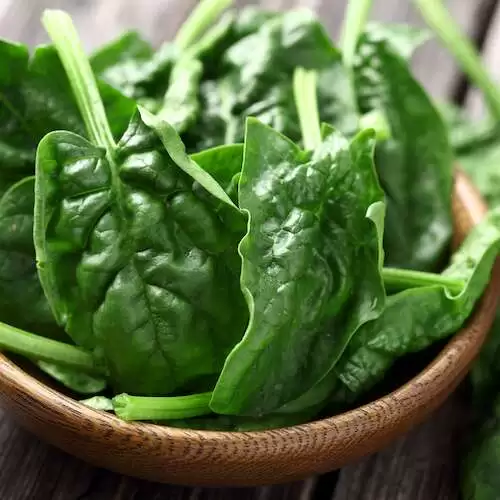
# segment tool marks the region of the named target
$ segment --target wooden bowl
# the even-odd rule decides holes
[[[454,336],[433,362],[405,385],[384,397],[354,410],[331,418],[285,429],[258,432],[240,433],[183,430],[138,423],[126,423],[111,415],[90,409],[48,387],[24,371],[5,356],[0,355],[0,402],[24,426],[42,439],[93,464],[122,473],[155,481],[196,485],[258,485],[296,480],[312,474],[329,471],[377,450],[407,431],[442,403],[464,377],[482,345],[495,313],[500,282],[500,268],[496,265],[489,285],[467,326]],[[457,172],[455,182],[453,204],[456,244],[481,219],[486,210],[484,203],[464,174]]]

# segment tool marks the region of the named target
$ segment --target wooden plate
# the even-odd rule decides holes
[[[500,268],[496,264],[490,284],[466,327],[456,334],[432,363],[402,387],[382,398],[349,412],[327,419],[285,429],[248,433],[236,433],[182,430],[151,425],[126,423],[111,415],[89,409],[37,380],[4,356],[0,354],[0,402],[24,426],[42,439],[93,464],[122,473],[155,481],[196,485],[256,485],[296,480],[315,473],[331,470],[379,449],[411,428],[443,402],[464,377],[482,345],[495,313],[500,282]],[[453,208],[455,223],[455,243],[459,242],[485,213],[485,204],[463,173],[458,172],[455,181]]]

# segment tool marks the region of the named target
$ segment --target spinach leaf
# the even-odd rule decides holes
[[[2,313],[2,320],[16,327],[33,331],[55,338],[64,338],[64,334],[57,326],[38,279],[33,241],[33,223],[34,189],[35,181],[34,177],[29,177],[18,182],[5,193],[0,200],[0,259],[2,263],[0,267],[0,309]]]
[[[102,411],[113,411],[113,404],[112,400],[104,396],[95,396],[87,399],[81,400],[80,399],[80,403],[86,406],[95,410]]]
[[[35,251],[33,243],[33,223],[34,189],[35,181],[34,177],[28,177],[11,186],[0,200],[0,258],[3,264],[0,268],[0,309],[2,313],[2,320],[16,327],[36,332],[47,337],[68,341],[66,334],[57,324],[39,282],[35,260]],[[102,391],[106,385],[105,380],[64,366],[42,361],[36,362],[40,369],[62,384],[76,392],[89,394]]]
[[[243,161],[243,144],[233,144],[229,145],[220,146],[191,155],[192,160],[196,162],[199,166],[214,178],[217,182],[225,191],[234,204],[237,205],[238,185],[240,175]],[[246,231],[246,218],[241,213],[234,210],[224,201],[218,200],[214,204],[214,199],[199,183],[193,183],[193,189],[197,195],[211,205],[213,210],[220,216],[226,226],[231,229],[235,236],[235,242],[240,242]],[[241,264],[238,259],[237,267],[240,268]]]
[[[199,111],[198,90],[202,72],[202,65],[198,60],[188,57],[184,57],[173,67],[170,79],[170,83],[159,109],[155,110],[158,117],[168,121],[179,133],[183,132],[193,124],[197,117]]]
[[[366,27],[366,31],[372,40],[384,40],[390,45],[391,49],[397,53],[402,57],[408,59],[412,56],[416,49],[426,42],[430,37],[430,33],[426,30],[403,24],[390,24],[374,22],[370,22]]]
[[[372,220],[367,218],[369,210],[376,206],[383,208],[383,194],[378,184],[372,161],[374,138],[371,132],[362,133],[349,144],[339,133],[333,133],[312,153],[303,151],[287,138],[253,118],[248,118],[243,166],[239,187],[239,205],[249,216],[248,232],[240,244],[239,251],[242,258],[241,284],[250,310],[250,321],[243,339],[228,356],[212,397],[211,408],[217,413],[256,416],[266,414],[299,397],[326,376],[331,371],[351,337],[363,323],[378,316],[382,310],[385,296],[379,265],[379,233]]]
[[[255,33],[268,21],[282,16],[283,14],[277,11],[270,11],[254,6],[247,6],[237,12],[228,12],[222,16],[220,20],[207,32],[197,44],[196,54],[203,63],[204,69],[204,79],[213,80],[221,77],[227,70],[224,61],[224,56],[231,46],[235,44],[243,38]]]
[[[448,140],[447,131],[438,112],[425,92],[413,77],[405,60],[393,50],[390,43],[367,32],[361,37],[355,69],[356,87],[360,108],[363,113],[378,109],[385,114],[391,130],[391,137],[376,147],[376,164],[379,177],[387,198],[386,231],[384,235],[384,246],[386,253],[386,263],[390,266],[423,270],[436,267],[446,251],[452,231],[451,209],[452,175],[452,153]]]
[[[406,354],[419,351],[455,332],[468,318],[490,279],[491,270],[500,247],[500,210],[489,214],[487,218],[473,229],[460,248],[453,256],[451,263],[443,272],[443,276],[461,278],[466,282],[462,292],[457,295],[451,294],[445,287],[437,285],[406,290],[387,298],[386,306],[382,314],[376,319],[362,326],[347,347],[335,369],[340,381],[331,399],[339,407],[345,407],[346,403],[351,403],[381,379],[396,360]]]
[[[202,113],[196,125],[184,137],[191,151],[197,151],[218,145],[243,141],[245,117],[253,116],[295,140],[299,140],[301,134],[293,97],[292,75],[295,67],[300,66],[309,69],[330,71],[321,81],[324,92],[320,99],[320,108],[329,113],[325,120],[331,122],[338,118],[340,127],[345,121],[351,132],[356,130],[357,121],[356,103],[350,92],[348,76],[342,64],[340,53],[332,45],[322,26],[311,12],[299,10],[272,17],[260,27],[258,31],[243,38],[233,45],[225,52],[222,63],[225,69],[221,77],[203,81],[200,88],[200,97]]]
[[[0,57],[4,63],[5,71],[0,74],[1,123],[0,128],[0,161],[2,165],[2,176],[16,169],[15,181],[34,173],[34,158],[38,142],[48,132],[61,129],[84,133],[84,126],[70,88],[69,83],[56,51],[52,46],[37,47],[30,61],[26,46],[0,41]],[[106,84],[100,83],[99,88],[108,116],[113,125],[112,129],[114,136],[120,136],[125,130],[134,108],[134,103]]]
[[[76,343],[91,350],[107,363],[115,389],[136,394],[167,394],[194,379],[218,373],[228,352],[241,336],[247,321],[247,315],[237,276],[227,262],[235,262],[235,246],[232,236],[219,219],[193,191],[193,179],[185,173],[177,162],[187,162],[170,127],[170,138],[161,137],[175,154],[169,154],[163,147],[156,133],[145,125],[137,113],[113,154],[117,165],[111,164],[103,149],[72,133],[55,131],[41,141],[38,149],[35,209],[35,243],[42,285],[57,318]]]
[[[154,50],[148,42],[142,39],[138,33],[131,31],[124,34],[119,38],[102,47],[92,55],[90,61],[95,74],[124,94],[132,98],[144,97],[147,93],[143,86],[148,77],[143,71],[145,65],[153,58]]]
[[[63,385],[75,392],[82,394],[95,394],[103,391],[106,387],[106,381],[104,378],[95,376],[73,369],[56,364],[43,361],[38,361],[37,364],[42,370]]]

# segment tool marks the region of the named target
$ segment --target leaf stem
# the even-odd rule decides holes
[[[297,109],[305,150],[314,150],[321,142],[321,127],[319,115],[317,96],[317,73],[312,70],[307,70],[301,67],[296,67],[294,74],[293,81],[294,97]]]
[[[58,10],[46,10],[42,17],[42,23],[51,38],[60,57],[66,72],[81,114],[86,126],[89,137],[94,144],[105,148],[109,155],[114,150],[115,144],[95,78],[70,16],[66,12]]]
[[[103,374],[103,370],[96,365],[92,356],[89,352],[81,348],[33,334],[0,322],[0,349],[26,356],[32,359],[54,363],[85,372],[91,374]]]
[[[382,275],[385,287],[391,291],[399,291],[412,288],[437,285],[441,285],[447,288],[451,293],[456,294],[461,293],[465,285],[464,281],[460,279],[447,277],[439,274],[403,269],[388,268],[383,268]]]
[[[358,40],[365,27],[372,4],[373,0],[350,0],[348,3],[343,25],[341,39],[341,47],[345,64],[348,68],[353,66]]]
[[[201,0],[193,10],[188,18],[183,24],[176,35],[175,42],[176,46],[181,50],[185,50],[195,43],[203,33],[219,16],[224,10],[232,4],[232,0]]]
[[[149,397],[131,396],[127,394],[122,394],[113,398],[113,405],[116,415],[125,420],[166,420],[188,418],[205,415],[212,413],[209,407],[209,403],[211,399],[212,393],[208,392],[185,396],[171,397]]]
[[[477,51],[469,39],[464,35],[459,27],[440,0],[414,0],[422,15],[428,24],[437,34],[446,48],[450,51],[460,65],[462,69],[474,83],[483,93],[491,115],[496,121],[500,121],[500,90],[484,66]]]

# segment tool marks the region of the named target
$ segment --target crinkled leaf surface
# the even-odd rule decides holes
[[[77,344],[93,350],[108,366],[115,389],[135,394],[168,394],[193,380],[218,373],[228,352],[241,337],[247,322],[247,313],[239,285],[239,276],[231,266],[236,250],[234,236],[203,200],[197,197],[193,189],[193,179],[180,168],[162,145],[156,132],[145,126],[137,114],[118,145],[113,166],[103,151],[77,135],[66,132],[55,132],[45,137],[38,148],[35,217],[35,239],[40,275],[45,292],[57,317]]]
[[[311,12],[298,10],[271,17],[262,23],[259,30],[244,37],[229,47],[223,57],[221,74],[204,80],[200,87],[201,115],[196,125],[185,136],[190,151],[197,151],[222,144],[241,142],[244,135],[245,117],[252,116],[295,140],[299,140],[301,136],[298,118],[293,95],[293,72],[297,66],[326,71],[325,78],[320,78],[319,109],[326,114],[322,118],[326,121],[332,122],[339,128],[348,127],[350,133],[355,131],[357,124],[356,103],[347,74],[341,62],[341,54],[333,46],[321,24]]]
[[[239,187],[239,207],[249,213],[248,231],[239,248],[242,260],[241,284],[250,310],[250,321],[244,337],[228,357],[214,391],[211,406],[215,412],[225,414],[259,415],[267,414],[300,396],[325,377],[332,369],[351,337],[363,323],[379,315],[383,307],[385,294],[379,268],[379,249],[377,228],[367,217],[369,207],[384,199],[374,171],[372,157],[375,137],[368,131],[357,136],[351,144],[337,133],[328,136],[320,147],[312,153],[304,152],[288,139],[255,119],[248,119],[243,167]]]
[[[406,290],[387,298],[386,306],[383,312],[377,319],[362,326],[347,347],[335,369],[340,382],[332,398],[338,408],[352,402],[381,379],[397,359],[407,354],[419,351],[457,331],[471,314],[473,308],[489,281],[492,268],[500,246],[500,212],[493,212],[472,231],[458,251],[453,255],[451,265],[443,271],[443,275],[465,280],[464,290],[458,295],[452,295],[442,286],[437,285]]]

